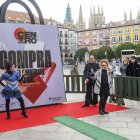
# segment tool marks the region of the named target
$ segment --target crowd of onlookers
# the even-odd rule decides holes
[[[140,77],[140,66],[137,62],[137,58],[134,56],[133,56],[129,59],[130,58],[125,58],[122,62],[118,67],[119,67],[119,70],[122,76],[127,76]]]
[[[98,102],[98,94],[100,98],[99,107],[99,114],[103,115],[108,113],[105,109],[106,103],[109,95],[113,95],[115,91],[114,92],[113,81],[113,76],[117,69],[119,71],[122,76],[127,76],[140,77],[140,66],[137,62],[137,58],[134,56],[133,56],[129,59],[127,58],[122,61],[122,63],[116,64],[116,62],[115,61],[110,63],[109,62],[107,59],[102,59],[98,64],[97,62],[94,57],[95,56],[90,56],[89,60],[85,65],[84,72],[86,88],[85,102],[83,106],[81,107],[88,107],[91,105],[95,106]],[[78,73],[77,68],[76,70],[77,65],[76,65],[71,72],[72,75],[77,75]],[[115,66],[114,63],[115,62],[115,63]],[[75,72],[77,73],[74,73]]]

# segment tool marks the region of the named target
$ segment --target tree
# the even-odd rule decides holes
[[[117,58],[121,58],[121,50],[135,49],[136,46],[132,43],[124,43],[120,45],[115,49],[115,55]]]
[[[114,58],[114,53],[111,47],[104,46],[98,49],[99,54],[98,52],[98,59],[101,59],[106,58],[110,60],[113,58]]]
[[[75,53],[75,58],[78,58],[81,62],[85,56],[85,52],[88,50],[85,48],[80,48],[82,49],[78,49]]]
[[[96,50],[92,50],[90,53],[90,55],[92,55],[96,58],[94,59],[99,59],[99,53],[98,49],[94,49]]]
[[[140,55],[140,44],[137,44],[135,47],[135,51],[136,55]]]

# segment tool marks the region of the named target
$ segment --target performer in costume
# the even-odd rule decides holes
[[[7,62],[6,67],[6,72],[3,74],[2,75],[0,78],[0,84],[5,88],[2,91],[2,95],[6,100],[6,104],[7,120],[11,119],[10,118],[10,111],[9,106],[11,97],[12,98],[16,98],[20,103],[20,104],[22,111],[21,116],[22,114],[24,118],[28,118],[28,115],[27,117],[25,106],[24,101],[22,97],[22,95],[19,89],[18,88],[18,82],[21,82],[23,80],[25,73],[24,71],[22,77],[20,77],[18,72],[16,71],[15,70],[15,65],[10,63],[11,62]],[[6,85],[1,82],[4,80],[5,80],[7,84]]]

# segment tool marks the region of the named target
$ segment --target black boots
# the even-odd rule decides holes
[[[25,118],[29,118],[28,117],[26,113],[26,111],[22,111],[21,115]]]
[[[108,112],[104,109],[102,110],[104,114],[109,114],[109,112]]]
[[[85,105],[81,106],[82,107],[89,107],[89,104],[83,104]]]
[[[102,102],[103,101],[100,101],[99,106],[99,114],[104,115],[105,114],[109,114],[105,109],[105,107],[106,103]]]
[[[104,114],[103,110],[99,110],[99,114],[101,115],[105,115]]]
[[[25,118],[29,118],[28,117],[25,111],[22,111],[21,115]],[[7,113],[7,120],[10,120],[10,113]]]

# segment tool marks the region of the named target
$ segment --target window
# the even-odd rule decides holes
[[[138,25],[135,25],[134,28],[134,32],[138,32]]]
[[[97,44],[97,42],[96,38],[93,38],[93,45]]]
[[[130,42],[130,36],[126,36],[126,42]]]
[[[66,30],[65,33],[65,37],[68,37],[68,34]]]
[[[129,26],[125,28],[125,32],[128,33],[130,32],[130,27]]]
[[[65,45],[68,45],[68,41],[69,40],[65,39]]]
[[[97,33],[96,31],[93,31],[93,32],[94,37]]]
[[[60,44],[63,44],[63,42],[61,38],[60,39]]]
[[[71,39],[73,36],[71,32],[70,37]]]
[[[63,37],[62,31],[60,31],[60,37]]]
[[[114,27],[111,31],[111,34],[115,34],[115,30]]]
[[[122,28],[118,28],[118,33],[121,34],[122,32]]]
[[[118,39],[119,42],[122,42],[122,36],[119,36]]]
[[[78,42],[78,45],[82,45],[82,41],[80,39]]]
[[[109,35],[109,31],[105,31],[104,34],[105,37],[108,37]]]
[[[85,41],[85,45],[89,45],[89,39],[86,39]]]
[[[103,32],[99,32],[99,36],[102,37],[103,37]]]
[[[112,42],[116,42],[115,37],[112,37]]]
[[[16,21],[12,20],[8,20],[8,23],[16,23]]]
[[[138,35],[134,35],[134,41],[138,41],[139,39],[138,40]]]
[[[21,24],[25,23],[22,21],[17,21],[17,23]]]
[[[78,33],[78,36],[81,37],[82,37],[82,33]]]

